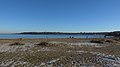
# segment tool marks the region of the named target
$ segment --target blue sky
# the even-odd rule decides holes
[[[32,31],[57,31],[76,32],[85,32],[104,31],[109,31],[120,30],[120,0],[0,0],[0,32],[3,33],[7,32],[7,33],[11,32],[15,32]]]

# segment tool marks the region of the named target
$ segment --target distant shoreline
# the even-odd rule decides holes
[[[75,33],[65,32],[28,32],[16,33],[19,34],[52,34],[57,35],[57,34],[61,35],[65,34],[63,35],[76,35],[80,34],[81,35],[105,35],[105,37],[108,36],[119,37],[120,39],[120,31],[116,31],[112,32],[79,32]]]
[[[24,34],[27,35],[25,34],[30,35],[103,35],[105,37],[116,37],[120,38],[120,31],[116,31],[112,32],[28,32],[14,33],[8,33],[11,34]]]
[[[53,35],[58,34],[62,35],[61,34],[69,35],[67,34],[71,35],[75,34],[75,35],[79,34],[84,35],[89,35],[94,34],[92,35],[96,34],[94,35],[102,34],[103,35],[109,32],[87,32],[89,33],[85,32],[80,32],[76,33],[66,32],[23,32],[21,33],[15,33],[18,34],[55,34]]]

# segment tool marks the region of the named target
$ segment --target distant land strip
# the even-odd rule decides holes
[[[42,34],[47,34],[60,35],[79,35],[77,34],[86,35],[102,35],[109,36],[120,37],[120,31],[115,31],[113,32],[81,32],[77,33],[63,32],[28,32],[16,33],[19,34],[37,34],[35,35],[39,34],[37,35]]]
[[[108,32],[90,32],[88,33],[84,32],[76,33],[64,32],[23,32],[18,34],[55,34],[53,35],[58,34],[70,35],[73,34],[73,35],[76,34],[74,35],[79,34],[86,35],[87,33],[87,35],[91,34],[89,35],[93,34],[97,34],[95,35],[100,34],[106,34]]]

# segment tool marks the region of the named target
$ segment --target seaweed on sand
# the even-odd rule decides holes
[[[94,43],[102,43],[104,42],[100,40],[96,41],[98,40],[92,40],[89,42]]]
[[[46,42],[42,42],[34,45],[43,46],[48,46],[50,44]]]
[[[10,44],[10,46],[19,45],[26,45],[24,44],[19,42],[15,42],[15,43]]]

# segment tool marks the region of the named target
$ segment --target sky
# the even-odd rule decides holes
[[[64,32],[96,32],[101,31],[99,32],[106,31],[113,31],[120,30],[120,0],[0,0],[0,33],[20,32],[34,31],[35,32],[41,31],[45,32],[43,31]]]

